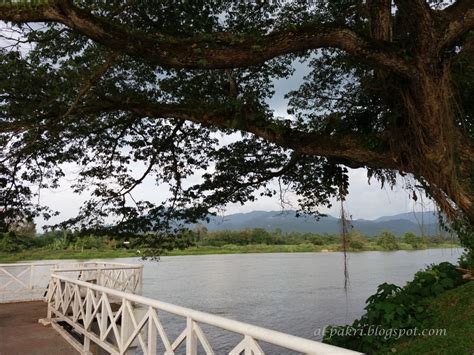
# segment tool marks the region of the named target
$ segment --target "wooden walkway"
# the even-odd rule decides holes
[[[33,302],[25,302],[0,304],[0,355],[46,355],[53,354],[70,355],[77,354],[77,351],[59,334],[50,326],[46,327],[38,323],[38,319],[46,317],[47,309],[47,304],[42,301],[37,301]]]

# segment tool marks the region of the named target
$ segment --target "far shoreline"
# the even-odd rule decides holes
[[[227,254],[250,254],[273,253],[324,253],[343,252],[341,245],[328,245],[320,246],[308,244],[288,245],[275,245],[253,244],[251,245],[231,245],[219,247],[191,247],[181,250],[174,250],[161,253],[159,256],[181,256],[204,255]],[[24,261],[53,260],[61,260],[74,259],[78,260],[97,259],[108,259],[121,258],[142,257],[146,255],[146,250],[140,251],[128,249],[112,250],[108,249],[104,250],[50,250],[38,249],[36,250],[27,250],[17,253],[0,253],[0,263],[12,263]],[[383,252],[408,251],[416,251],[434,249],[462,249],[462,245],[451,243],[440,243],[442,244],[418,248],[413,248],[401,245],[400,249],[388,250],[373,247],[360,249],[347,249],[347,251],[352,253],[378,251]]]

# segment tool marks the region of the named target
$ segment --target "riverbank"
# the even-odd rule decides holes
[[[0,252],[0,263],[6,263],[22,261],[54,260],[77,259],[83,260],[88,259],[99,259],[118,258],[135,257],[137,256],[136,251],[126,250],[83,250],[85,251],[77,250],[51,250],[38,249],[34,250],[26,250],[15,253],[6,253]]]
[[[474,350],[474,338],[470,335],[474,334],[474,299],[472,296],[474,293],[474,282],[471,281],[466,284],[444,293],[430,300],[428,308],[433,316],[430,322],[430,329],[440,329],[444,330],[443,335],[421,337],[413,337],[409,339],[403,339],[396,343],[392,347],[392,352],[399,354],[404,354],[408,355],[413,354],[472,354]]]
[[[306,252],[339,252],[343,250],[340,244],[320,245],[306,244],[284,245],[251,244],[249,245],[226,245],[217,247],[211,246],[196,246],[181,250],[174,250],[162,253],[163,256],[207,255],[218,254],[235,254],[258,253],[283,253]],[[97,249],[77,250],[69,249],[61,250],[39,249],[33,249],[14,253],[8,253],[0,252],[0,263],[4,263],[33,260],[41,260],[88,259],[97,259],[118,258],[135,257],[143,255],[144,250],[139,252],[137,250],[121,249]],[[398,249],[389,251],[404,250],[418,250],[448,248],[460,248],[460,244],[450,243],[443,243],[430,245],[415,249],[409,244],[400,243]],[[370,244],[364,245],[364,248],[349,248],[348,251],[352,252],[375,251],[388,251],[376,244]]]

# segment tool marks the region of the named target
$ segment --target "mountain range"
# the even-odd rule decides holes
[[[303,233],[307,232],[323,234],[337,234],[341,232],[341,224],[340,219],[329,215],[318,219],[312,216],[304,215],[296,218],[296,211],[289,210],[284,212],[278,211],[254,211],[246,213],[231,214],[224,216],[211,216],[209,222],[202,222],[200,223],[210,231],[229,230],[237,230],[259,228],[263,228],[269,231],[279,229],[283,232],[299,232]],[[418,235],[435,235],[439,233],[438,215],[432,211],[426,212],[415,212],[405,213],[389,216],[383,216],[373,220],[358,219],[350,221],[352,228],[368,236],[374,236],[379,234],[384,231],[389,231],[398,236],[400,236],[407,232],[412,232]]]

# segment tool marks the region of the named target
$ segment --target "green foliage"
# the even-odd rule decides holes
[[[399,248],[396,236],[391,233],[387,231],[381,234],[381,235],[377,237],[377,244],[383,248],[381,249],[388,250],[395,250],[399,249]]]
[[[194,245],[196,238],[196,233],[192,231],[186,230],[177,234],[155,233],[147,233],[132,239],[131,242],[132,247],[136,249],[139,254],[144,257],[159,258],[164,252],[174,250],[182,250]]]
[[[6,233],[0,233],[0,252],[6,252],[11,253],[38,247],[40,247],[41,243],[40,239],[34,236],[28,235],[19,235],[14,231],[10,231]]]
[[[62,250],[67,249],[68,245],[67,241],[64,239],[57,239],[52,242],[52,243],[48,245],[48,248],[52,250]]]
[[[454,288],[462,283],[462,275],[457,271],[455,266],[447,262],[444,262],[437,265],[432,265],[425,270],[417,272],[413,281],[407,283],[405,289],[407,293],[416,297],[424,298],[437,295],[447,289]]]
[[[466,249],[459,259],[459,263],[460,267],[474,271],[474,250],[472,250]]]
[[[429,325],[430,329],[443,330],[442,336],[420,336],[401,339],[390,346],[391,352],[402,355],[425,354],[437,354],[450,355],[471,354],[474,347],[474,338],[468,334],[474,334],[474,296],[474,282],[469,282],[465,284],[448,291],[433,299],[427,306],[431,315]]]
[[[369,242],[366,236],[362,235],[362,234],[355,230],[352,230],[349,234],[349,248],[355,250],[362,250],[366,247]]]
[[[251,230],[233,231],[220,231],[207,234],[201,241],[201,245],[220,246],[228,244],[242,245],[257,244],[285,244],[285,237],[272,234],[264,229],[260,228],[256,228]]]
[[[457,271],[455,266],[446,262],[435,265],[431,265],[426,270],[417,272],[413,280],[402,287],[386,283],[379,285],[376,293],[367,299],[366,312],[361,318],[357,320],[350,326],[332,327],[326,333],[324,340],[327,343],[344,347],[366,353],[374,353],[394,342],[398,337],[385,336],[388,333],[371,335],[369,330],[378,329],[410,329],[422,327],[431,316],[427,309],[427,303],[430,297],[436,296],[463,283],[462,275]],[[347,329],[354,329],[358,330],[352,335],[348,335]],[[329,337],[332,328],[335,336]]]
[[[0,251],[7,252],[17,252],[22,250],[22,247],[17,237],[14,232],[7,232],[9,233],[4,233],[1,239],[0,240]]]
[[[116,45],[112,51],[120,55],[109,63],[111,50],[63,24],[48,21],[43,27],[12,24],[13,44],[6,43],[0,53],[0,87],[2,127],[0,135],[0,195],[4,208],[0,209],[0,231],[5,232],[13,220],[31,219],[41,214],[46,219],[54,213],[35,202],[38,193],[32,186],[55,189],[65,173],[64,167],[74,163],[79,173],[73,187],[77,194],[89,189],[91,199],[85,202],[77,217],[64,222],[58,228],[87,228],[97,235],[102,228],[119,239],[135,233],[151,243],[150,248],[158,250],[151,236],[166,244],[169,236],[182,234],[171,221],[194,223],[226,203],[245,203],[255,200],[260,192],[265,196],[279,195],[273,184],[277,178],[282,190],[290,189],[297,195],[299,210],[317,215],[320,207],[330,206],[333,198],[346,195],[348,190],[348,167],[380,165],[369,169],[368,176],[390,185],[396,183],[394,163],[405,167],[404,159],[392,152],[394,132],[406,132],[402,138],[410,139],[405,119],[407,108],[398,97],[410,84],[391,74],[381,82],[374,76],[381,64],[372,67],[366,54],[384,49],[362,45],[366,50],[353,50],[351,54],[332,47],[311,50],[311,34],[316,29],[342,28],[356,31],[365,42],[371,35],[369,12],[360,0],[329,1],[207,1],[179,1],[113,2],[89,0],[70,2],[83,10],[76,13],[99,17],[98,22],[117,26],[144,40],[136,43],[156,43],[140,53],[129,55],[132,46],[125,44],[127,56]],[[308,49],[271,58],[265,53],[265,62],[224,69],[221,64],[211,71],[212,59],[204,55],[208,50],[225,59],[225,48],[238,47],[252,51],[257,56],[269,48],[267,33],[279,34],[289,30],[288,38],[308,32]],[[471,137],[474,107],[472,101],[474,68],[469,54],[461,55],[461,60],[451,60],[453,53],[445,52],[439,55],[444,60],[450,58],[459,106],[454,126],[462,127]],[[268,103],[275,93],[274,82],[290,79],[297,66],[307,74],[287,95],[289,119],[277,117]],[[397,54],[414,60],[412,44],[413,34],[394,7],[393,36]],[[134,200],[132,190],[146,179],[170,188],[172,198],[160,201]],[[322,147],[327,146],[328,156],[315,155],[305,146],[314,144],[313,135]],[[369,162],[364,158],[345,156],[361,150],[364,157],[383,152],[390,157]],[[265,243],[278,242],[261,233],[253,236],[243,236],[239,243],[246,243],[246,238]],[[4,1],[0,3],[14,6],[45,4],[46,0]],[[195,61],[186,70],[176,62],[195,55]],[[170,56],[170,62],[162,66],[149,58],[158,48],[156,60]],[[135,176],[136,164],[148,167],[143,178]],[[186,179],[202,172],[200,183],[188,184]],[[318,237],[307,237],[311,244],[322,245],[327,242]],[[394,243],[386,242],[380,247],[392,251]],[[60,248],[71,241],[50,241]],[[358,249],[364,241],[353,241],[352,248]],[[106,62],[110,64],[106,71],[100,70]],[[224,139],[219,142],[217,129]],[[79,241],[92,246],[92,241]]]
[[[81,233],[68,230],[53,230],[37,236],[19,235],[13,232],[0,234],[0,253],[14,253],[23,257],[22,251],[34,253],[40,257],[39,250],[59,252],[66,254],[76,251],[78,255],[88,255],[93,251],[112,251],[117,250],[118,254],[126,249],[133,251],[139,251],[139,255],[146,256],[157,256],[161,254],[174,255],[261,252],[316,252],[325,249],[332,251],[341,251],[341,235],[322,235],[315,233],[300,233],[296,232],[284,233],[279,229],[272,232],[259,228],[236,231],[225,231],[209,232],[202,224],[198,224],[192,231],[184,230],[176,234],[165,234],[147,233],[139,235],[115,236],[105,234],[99,235],[92,234],[87,231]],[[349,235],[349,251],[376,250],[383,250],[377,242],[378,238],[368,238],[356,231],[352,231]],[[445,238],[435,237],[424,237],[423,247],[442,246],[449,240]],[[4,255],[0,258],[7,260]],[[405,247],[405,243],[398,246]]]
[[[353,240],[349,242],[349,248],[357,250],[362,250],[364,247],[364,243],[360,242],[362,241]]]
[[[105,238],[92,235],[88,235],[86,236],[78,237],[73,245],[77,248],[92,249],[97,249],[104,248],[105,246]]]
[[[407,233],[406,232],[402,238],[402,241],[410,245],[415,249],[418,249],[422,244],[422,239],[414,234],[415,233],[408,232]]]
[[[7,209],[0,210],[0,223],[14,216],[50,216],[52,212],[32,202],[37,194],[29,187],[38,185],[53,189],[64,174],[62,166],[69,162],[79,166],[79,179],[73,183],[75,192],[91,189],[91,200],[85,203],[79,216],[59,227],[91,228],[113,223],[116,228],[108,233],[118,234],[155,232],[157,236],[174,232],[169,220],[195,221],[206,216],[214,207],[230,202],[244,203],[253,200],[257,190],[273,197],[277,192],[270,183],[276,177],[284,187],[291,187],[300,197],[301,209],[316,213],[319,206],[330,205],[332,197],[345,194],[348,184],[347,169],[338,161],[303,155],[292,161],[290,149],[244,133],[238,142],[218,145],[213,124],[200,125],[173,119],[173,111],[165,115],[139,115],[123,103],[133,98],[143,108],[147,103],[176,105],[183,114],[189,109],[197,111],[192,116],[199,117],[210,112],[230,112],[233,128],[246,130],[244,117],[279,134],[291,129],[317,133],[325,116],[317,115],[295,121],[276,118],[266,102],[274,95],[274,81],[292,76],[296,57],[305,61],[310,53],[290,54],[269,60],[259,65],[222,70],[188,70],[163,67],[122,54],[82,97],[77,97],[85,83],[108,58],[109,50],[72,31],[65,31],[62,24],[48,23],[40,30],[30,26],[15,27],[15,38],[27,43],[28,51],[14,47],[0,52],[0,75],[1,115],[6,127],[0,137],[0,145],[5,153],[0,168],[0,195],[8,201]],[[280,28],[301,31],[318,21],[341,20],[345,16],[360,27],[366,27],[361,17],[351,15],[355,8],[346,2],[328,8],[319,1],[310,4],[265,2],[254,5],[244,2],[161,2],[159,7],[152,2],[137,4],[82,1],[77,5],[135,33],[145,33],[164,41],[170,36],[185,40],[198,34],[201,44],[188,43],[192,51],[199,54],[208,48],[243,44],[250,37],[257,39],[252,50],[265,49],[266,41],[257,41],[261,35]],[[175,198],[168,201],[131,201],[129,193],[137,183],[131,164],[150,165],[148,176],[159,185],[168,184]],[[339,92],[358,101],[359,85],[351,89],[336,79],[345,76],[355,84],[359,76],[367,75],[367,70],[353,71],[343,57],[336,71],[322,70],[323,91],[329,96]],[[364,110],[342,117],[334,130],[375,133],[368,116],[376,110]],[[183,180],[201,171],[208,171],[212,165],[213,174],[203,174],[202,183],[184,188]],[[231,97],[229,75],[238,83],[237,93]],[[300,117],[305,108],[293,100],[291,107]],[[235,133],[234,129],[220,129],[222,134],[229,137]],[[207,66],[207,58],[196,59],[196,65]],[[219,35],[224,32],[233,33],[229,40]],[[293,95],[306,101],[306,92],[301,95]],[[358,102],[350,105],[345,107],[363,107]],[[22,1],[17,4],[34,3],[39,1]],[[318,72],[318,66],[306,61],[312,67]],[[22,165],[29,173],[15,168]],[[307,80],[312,86],[314,74]],[[21,137],[12,145],[12,137]],[[279,177],[268,172],[280,171]],[[377,117],[382,112],[377,104]]]
[[[49,244],[44,244],[48,249],[57,250],[63,250],[69,248],[74,248],[74,244],[77,239],[77,233],[75,234],[68,230],[58,231],[50,232],[43,237],[45,237],[44,242]]]
[[[453,222],[451,226],[458,236],[460,240],[462,245],[469,251],[474,252],[474,225],[470,224],[468,220],[460,218]]]

